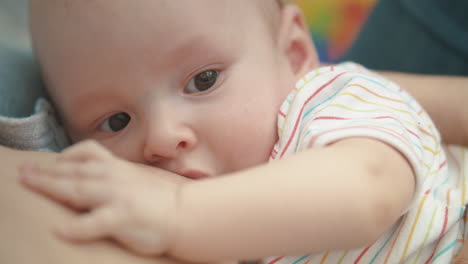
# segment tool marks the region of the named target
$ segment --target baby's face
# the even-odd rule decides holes
[[[97,140],[119,156],[134,162],[152,165],[192,178],[220,175],[266,162],[277,139],[276,117],[280,104],[295,83],[288,70],[287,61],[271,29],[252,0],[106,0],[81,1],[39,0],[32,3],[32,33],[37,53],[53,98],[60,111],[68,132],[74,142],[89,138]]]

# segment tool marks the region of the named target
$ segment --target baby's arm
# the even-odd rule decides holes
[[[399,152],[385,144],[371,139],[361,138],[352,138],[343,140],[323,148],[307,150],[285,159],[218,179],[195,182],[181,189],[178,231],[171,254],[196,261],[234,257],[241,257],[245,259],[282,254],[297,254],[330,250],[362,247],[373,242],[403,214],[412,196],[415,183],[412,171],[408,163]]]
[[[437,127],[441,133],[443,142],[449,144],[455,144],[468,146],[468,77],[456,76],[443,76],[431,75],[409,74],[393,72],[378,72],[393,81],[406,90],[422,105],[429,114]]]

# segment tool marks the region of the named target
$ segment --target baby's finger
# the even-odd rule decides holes
[[[65,224],[56,229],[57,235],[66,240],[77,242],[83,242],[96,240],[108,237],[118,228],[118,222],[119,217],[116,216],[115,210],[111,207],[100,207],[73,220],[65,225]]]
[[[167,243],[163,241],[163,237],[158,235],[153,229],[149,229],[141,227],[136,229],[135,227],[131,229],[125,228],[121,228],[118,232],[116,239],[120,242],[127,248],[143,256],[155,256],[160,255],[166,252],[167,248],[166,247]]]
[[[103,203],[106,199],[108,193],[107,188],[101,187],[104,183],[96,180],[90,177],[80,177],[73,174],[73,168],[58,165],[54,168],[42,168],[38,166],[23,166],[20,171],[23,183],[29,188],[54,200],[68,205],[77,209],[86,209],[99,204]]]
[[[102,146],[96,142],[91,140],[87,140],[82,142],[65,149],[62,153],[58,158],[58,160],[69,160],[77,162],[84,162],[92,160],[98,160],[103,161],[104,159],[112,156],[111,152],[110,152]]]

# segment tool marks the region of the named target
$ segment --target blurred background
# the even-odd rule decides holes
[[[322,62],[333,62],[343,55],[345,51],[349,48],[366,19],[377,0],[295,0],[296,3],[303,9],[315,44]]]
[[[7,44],[22,45],[28,45],[27,22],[27,0],[0,0],[0,44],[9,45]]]

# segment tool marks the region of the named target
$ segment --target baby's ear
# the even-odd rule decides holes
[[[278,34],[278,42],[287,59],[289,62],[292,72],[296,78],[300,78],[309,71],[314,68],[319,66],[318,56],[307,26],[302,12],[299,7],[291,4],[284,6],[281,11],[280,20],[280,24]]]

